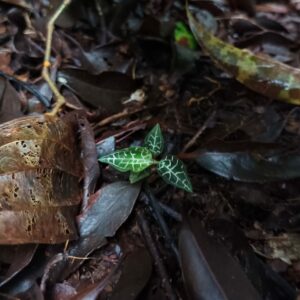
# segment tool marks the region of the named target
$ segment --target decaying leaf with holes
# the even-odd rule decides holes
[[[79,182],[83,175],[83,170],[80,158],[80,150],[76,139],[77,123],[75,114],[71,114],[62,119],[42,116],[30,116],[17,119],[0,125],[0,244],[45,243],[58,243],[73,239],[77,237],[75,222],[75,217],[78,212],[78,205],[81,200],[81,188]]]

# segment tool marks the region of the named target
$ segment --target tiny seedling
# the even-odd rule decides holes
[[[184,164],[182,161],[173,156],[168,155],[157,161],[157,157],[162,154],[164,147],[164,140],[161,129],[159,124],[156,124],[147,135],[144,141],[144,145],[140,147],[133,147],[125,148],[99,158],[100,162],[109,164],[120,172],[130,172],[129,179],[131,183],[137,182],[147,177],[151,174],[151,169],[154,165],[158,173],[167,183],[192,193],[192,186]]]
[[[193,35],[188,28],[183,22],[180,21],[176,23],[174,33],[174,38],[176,43],[184,47],[191,48],[189,49],[195,50],[197,47],[197,42],[195,39]]]

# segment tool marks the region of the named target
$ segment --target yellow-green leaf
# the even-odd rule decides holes
[[[246,50],[242,50],[230,44],[226,43],[212,34],[206,27],[204,21],[196,19],[190,10],[187,5],[187,14],[190,27],[196,39],[203,49],[219,67],[235,77],[240,82],[249,88],[265,96],[293,104],[300,105],[300,69],[294,68],[268,57],[255,55],[251,52]]]

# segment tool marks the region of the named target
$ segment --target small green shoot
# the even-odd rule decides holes
[[[135,183],[142,180],[143,179],[151,175],[151,169],[149,168],[146,169],[138,173],[130,172],[129,180],[131,184]]]
[[[182,22],[181,21],[176,23],[174,33],[174,38],[176,43],[182,46],[189,48],[193,50],[197,48],[197,43],[193,35],[186,25]]]
[[[161,129],[159,124],[156,124],[147,135],[144,141],[144,147],[131,147],[122,149],[105,156],[99,158],[100,162],[109,164],[120,172],[130,172],[129,179],[131,183],[137,182],[147,177],[151,174],[151,166],[157,165],[157,172],[167,183],[192,193],[192,185],[183,162],[174,156],[169,156],[163,157],[160,161],[156,161],[154,158],[162,154],[164,147],[164,140]]]

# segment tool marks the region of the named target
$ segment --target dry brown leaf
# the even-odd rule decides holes
[[[59,243],[69,239],[74,239],[77,235],[74,219],[78,209],[78,205],[81,199],[81,190],[79,182],[82,175],[82,167],[76,138],[77,124],[74,114],[63,119],[55,118],[47,118],[43,116],[28,116],[4,123],[0,125],[0,244],[43,243]]]

